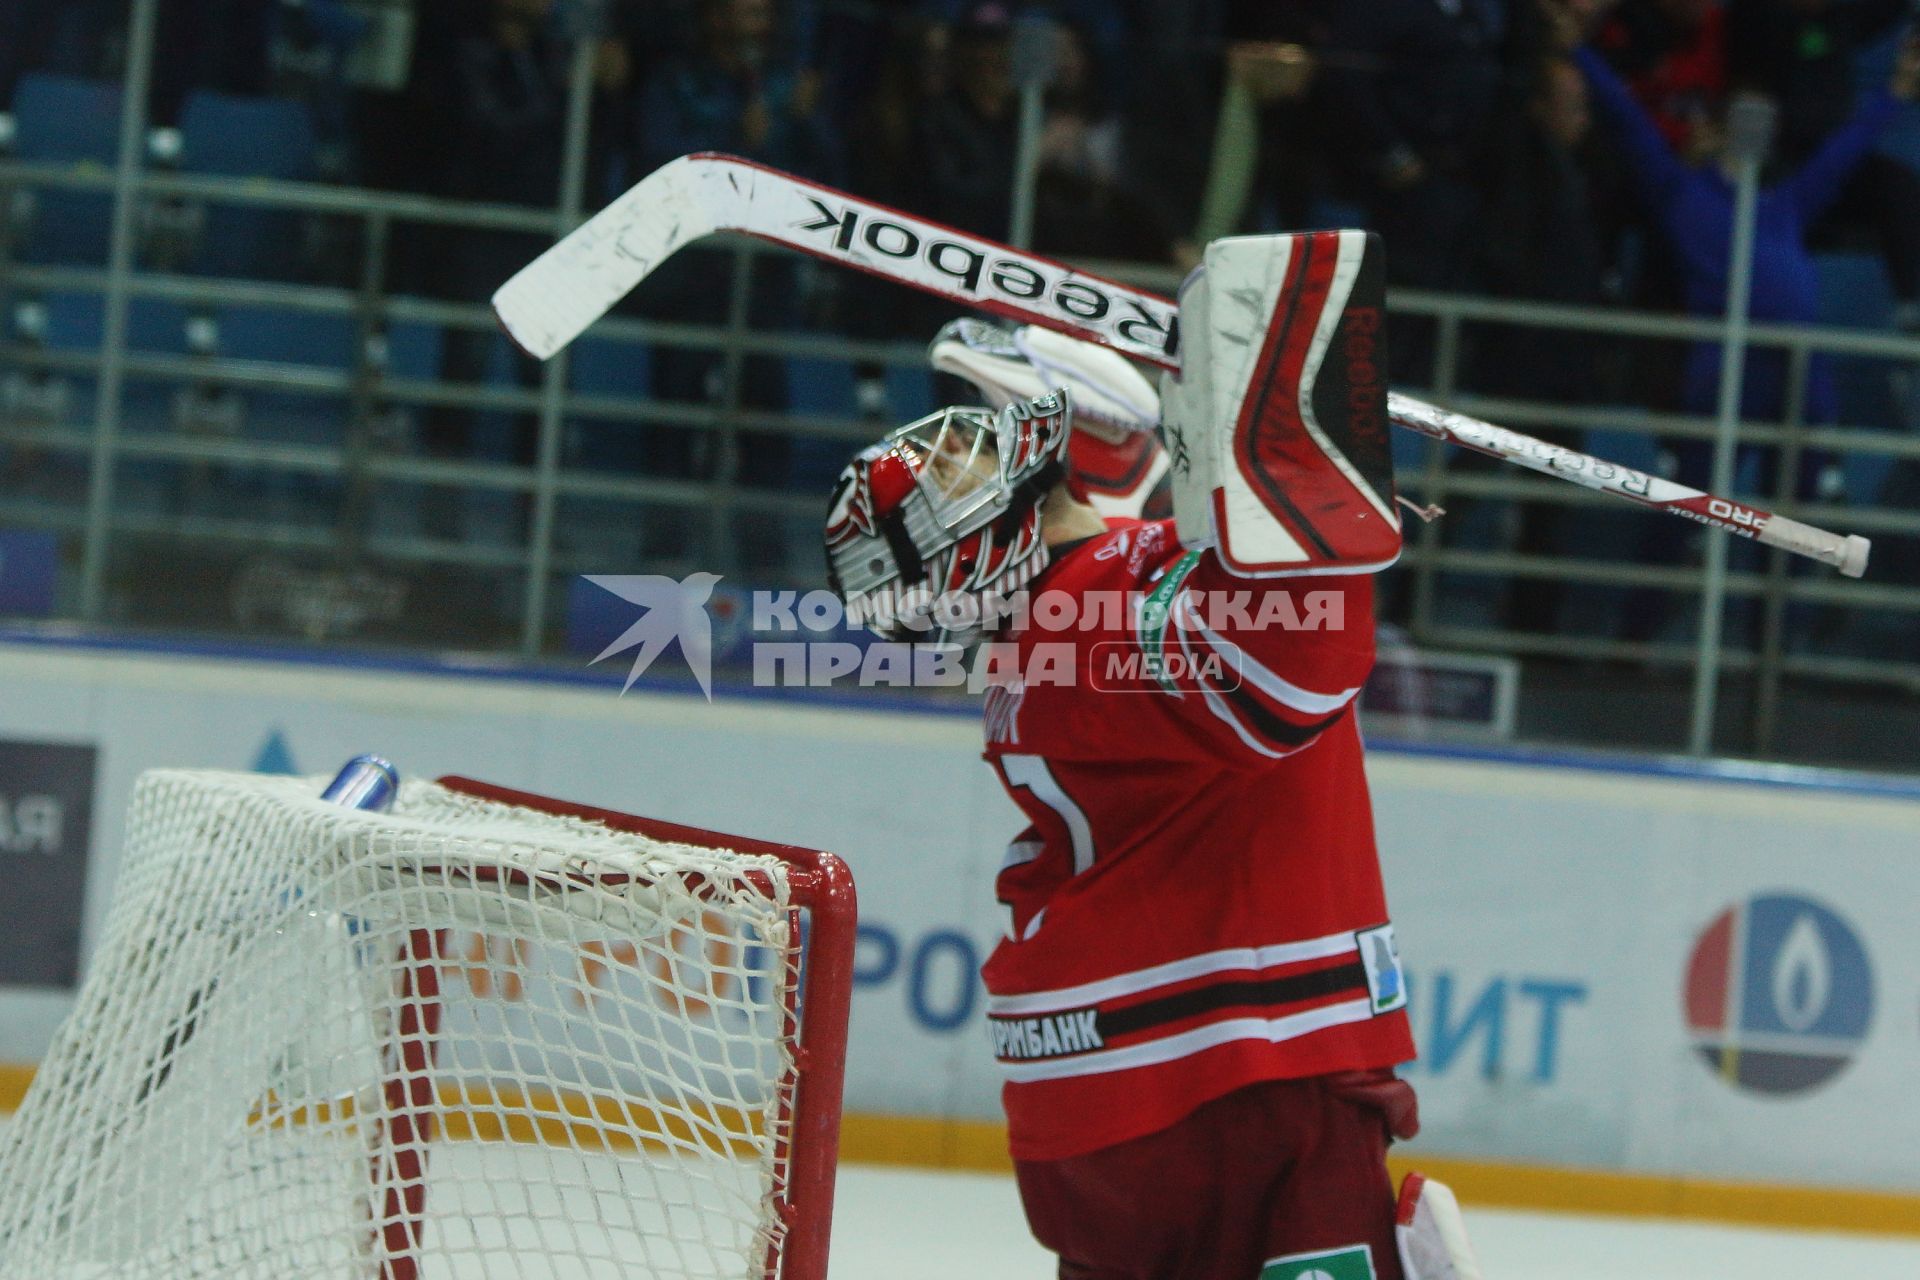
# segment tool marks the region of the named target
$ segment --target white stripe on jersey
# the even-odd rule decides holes
[[[1256,661],[1243,645],[1226,640],[1196,618],[1199,634],[1218,651],[1227,648],[1237,649],[1242,656],[1242,674],[1246,680],[1272,700],[1307,715],[1324,716],[1340,710],[1361,691],[1356,687],[1334,695],[1316,693],[1291,683]]]
[[[988,1014],[1002,1016],[1026,1016],[1082,1007],[1211,974],[1243,970],[1256,971],[1359,952],[1354,931],[1345,931],[1318,938],[1251,948],[1234,948],[1204,953],[1069,988],[1007,996],[989,996]]]
[[[1046,760],[1039,756],[1007,753],[999,758],[1000,768],[1010,788],[1025,788],[1037,800],[1058,815],[1068,833],[1075,875],[1083,873],[1093,865],[1095,854],[1089,821],[1084,811],[1065,792],[1053,776]]]
[[[1238,1018],[1201,1026],[1181,1034],[1111,1050],[1103,1050],[1068,1058],[1000,1063],[1007,1079],[1014,1084],[1068,1078],[1161,1064],[1238,1040],[1260,1040],[1276,1044],[1334,1026],[1366,1021],[1374,1016],[1370,997],[1364,994],[1356,999],[1273,1018]]]
[[[1210,685],[1203,675],[1196,675],[1195,682],[1209,710],[1219,719],[1227,724],[1248,748],[1271,759],[1282,759],[1299,749],[1276,749],[1258,740],[1254,735],[1228,707],[1223,699]],[[1185,628],[1178,627],[1179,643],[1192,671],[1200,671]]]

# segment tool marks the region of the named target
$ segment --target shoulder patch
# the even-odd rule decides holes
[[[1147,658],[1150,670],[1160,672],[1159,681],[1167,692],[1180,696],[1180,690],[1164,673],[1163,655],[1166,629],[1171,618],[1173,605],[1186,579],[1199,563],[1201,551],[1189,551],[1167,567],[1151,590],[1142,598],[1136,633],[1140,648]]]

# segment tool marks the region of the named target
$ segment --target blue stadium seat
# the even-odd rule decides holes
[[[104,333],[104,298],[98,293],[51,292],[40,298],[46,314],[45,341],[50,348],[63,351],[95,351],[101,346]]]
[[[652,365],[650,348],[642,344],[589,336],[578,340],[570,349],[570,376],[572,392],[584,395],[646,399],[651,395]],[[646,427],[630,419],[604,419],[575,415],[570,424],[568,453],[583,466],[634,473],[644,471]]]
[[[1893,324],[1894,302],[1890,280],[1880,255],[1864,253],[1834,253],[1817,256],[1822,322],[1857,329],[1888,330]],[[1892,363],[1882,359],[1836,356],[1830,361],[1838,400],[1839,423],[1854,427],[1900,428],[1904,420],[1902,407],[1896,403]],[[1892,468],[1892,460],[1884,455],[1854,454],[1843,459],[1848,499],[1859,502],[1872,502]]]
[[[1430,443],[1428,439],[1408,430],[1389,429],[1389,440],[1392,463],[1403,483],[1409,483],[1424,470],[1429,454]]]
[[[444,334],[439,326],[418,321],[398,321],[389,325],[386,336],[388,347],[387,372],[391,377],[409,379],[429,379],[438,376],[444,345]]]
[[[182,171],[227,176],[301,180],[314,176],[317,144],[313,122],[306,106],[295,101],[198,91],[189,96],[181,112]],[[195,271],[218,275],[262,275],[278,278],[288,273],[298,254],[298,221],[291,213],[251,206],[216,202],[208,204],[205,224],[191,264]]]
[[[903,424],[931,413],[937,406],[932,370],[923,366],[901,365],[888,365],[884,370],[892,425]]]
[[[858,414],[856,382],[852,365],[848,361],[798,356],[789,358],[786,364],[789,407],[794,413],[851,417]]]
[[[571,390],[581,394],[646,398],[650,393],[652,369],[650,348],[643,344],[589,336],[577,340],[569,349],[570,357]]]
[[[117,160],[122,95],[119,84],[44,74],[28,74],[17,83],[13,106],[16,129],[15,152],[23,161],[53,163],[90,162],[111,167]],[[35,214],[19,256],[29,262],[105,264],[112,226],[112,199],[109,194],[40,188],[35,191]]]
[[[1576,530],[1565,534],[1564,552],[1574,558],[1630,562],[1642,560],[1651,518],[1621,503],[1580,508],[1577,517],[1563,517],[1562,530]],[[1653,475],[1660,475],[1660,445],[1654,436],[1637,432],[1597,428],[1586,431],[1579,448],[1596,457]],[[1611,593],[1603,592],[1604,607],[1592,612],[1576,606],[1574,614],[1582,619],[1586,634],[1610,633],[1612,613],[1620,603]]]
[[[329,369],[350,370],[356,365],[358,346],[356,319],[351,315],[256,306],[231,305],[220,308],[218,315],[220,353],[227,357],[316,366]]]
[[[40,297],[46,312],[45,343],[54,351],[96,353],[103,347],[105,327],[105,298],[98,293],[52,292]],[[171,300],[137,297],[128,300],[127,345],[131,353],[177,355],[186,353],[188,308]],[[123,386],[122,409],[123,426],[134,430],[165,427],[175,382],[129,374]],[[83,412],[92,412],[96,378],[91,374],[73,374],[69,379],[77,394],[76,404]]]
[[[1658,441],[1653,435],[1637,432],[1597,428],[1586,431],[1582,449],[1593,456],[1651,474],[1659,474],[1660,458]]]
[[[789,404],[793,413],[845,417],[858,416],[856,381],[851,363],[815,357],[791,357],[787,362]],[[788,469],[788,488],[796,493],[815,492],[824,495],[854,450],[855,443],[844,439],[797,435],[792,440]]]
[[[315,172],[316,135],[309,111],[302,103],[287,99],[241,96],[198,90],[188,97],[181,113],[182,169],[198,173],[297,180],[309,177]]]
[[[246,306],[225,306],[218,311],[218,351],[223,358],[299,365],[349,374],[357,365],[359,331],[354,316]],[[246,391],[249,436],[329,445],[340,441],[349,409],[347,396],[252,388]]]

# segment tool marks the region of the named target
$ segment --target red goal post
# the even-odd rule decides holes
[[[774,856],[789,866],[788,889],[794,913],[806,912],[805,930],[801,981],[787,1010],[790,1027],[797,1023],[796,1072],[788,1146],[780,1155],[786,1165],[786,1190],[778,1205],[788,1224],[784,1244],[775,1243],[767,1261],[767,1280],[826,1280],[829,1255],[857,924],[857,898],[852,874],[840,857],[821,851],[721,833],[555,799],[450,774],[437,781],[451,791],[559,816],[576,818],[667,842],[720,847],[739,852]]]

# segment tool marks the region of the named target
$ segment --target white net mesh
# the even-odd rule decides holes
[[[15,1120],[0,1131],[0,1280],[78,1277],[760,1277],[782,1224],[778,1208],[795,1076],[790,1010],[799,957],[780,859],[672,844],[409,782],[389,815],[367,813],[319,801],[322,781],[168,770],[143,776],[136,790],[116,904],[80,995]]]

